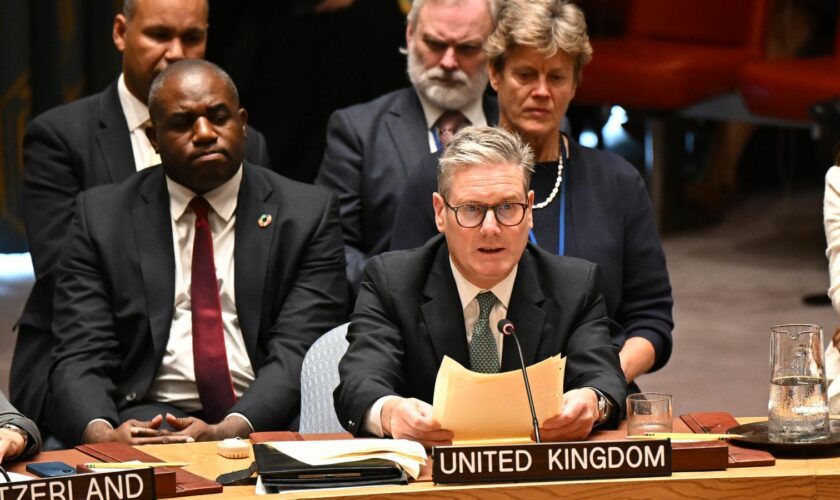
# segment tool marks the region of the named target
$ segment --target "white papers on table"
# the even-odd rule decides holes
[[[266,443],[274,448],[299,461],[312,465],[336,464],[375,458],[393,461],[402,467],[414,480],[419,476],[420,468],[426,461],[426,451],[419,442],[402,439],[357,438],[357,439],[312,441],[278,441]]]
[[[497,374],[484,374],[470,371],[446,355],[436,377],[433,406],[433,417],[442,427],[454,432],[454,442],[506,442],[529,441],[534,429],[521,369]],[[532,391],[537,417],[540,424],[549,418],[560,413],[563,403],[563,378],[566,358],[557,355],[526,368]]]
[[[28,476],[23,474],[12,472],[7,472],[11,483],[12,482],[29,481],[34,480],[39,478]],[[0,473],[0,483],[5,483],[6,481],[4,477]]]

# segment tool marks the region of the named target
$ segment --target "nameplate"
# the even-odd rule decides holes
[[[450,446],[438,446],[433,449],[434,464],[432,478],[435,483],[455,483],[527,481],[616,478],[651,476],[670,476],[672,469],[672,452],[669,440],[651,440],[647,441],[601,441],[506,445]]]
[[[4,483],[0,483],[0,500],[153,500],[157,498],[155,488],[152,468],[145,468],[111,472],[72,475],[52,478]]]

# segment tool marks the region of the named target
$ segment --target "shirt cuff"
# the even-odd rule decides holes
[[[365,413],[363,418],[364,422],[364,430],[373,435],[379,437],[385,437],[382,427],[381,418],[381,412],[384,405],[388,400],[398,398],[398,396],[390,395],[379,398]]]
[[[102,422],[106,424],[113,430],[114,428],[113,424],[109,421],[107,419],[101,418],[97,418],[92,420],[87,424],[86,428],[96,422]]]
[[[230,413],[225,417],[226,419],[232,416],[235,416],[240,418],[246,422],[251,430],[250,432],[254,432],[254,428],[250,421],[247,417],[240,413]]]

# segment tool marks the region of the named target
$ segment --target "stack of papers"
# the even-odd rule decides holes
[[[409,476],[415,479],[419,476],[421,466],[425,464],[427,456],[425,450],[421,444],[417,442],[403,439],[390,439],[360,438],[358,439],[311,441],[274,441],[267,444],[279,451],[301,462],[311,465],[319,465],[338,464],[374,458],[389,460],[401,466]]]
[[[445,355],[436,379],[433,406],[433,417],[442,427],[454,433],[454,442],[462,444],[530,442],[533,431],[533,424],[521,369],[497,374],[484,374],[471,371]],[[540,424],[561,412],[563,405],[563,380],[566,358],[557,355],[526,368],[532,391],[537,418]]]

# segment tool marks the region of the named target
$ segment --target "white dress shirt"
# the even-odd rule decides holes
[[[160,157],[154,149],[145,133],[145,129],[150,123],[150,117],[148,107],[128,90],[124,80],[124,74],[121,74],[118,80],[117,87],[119,100],[128,126],[133,154],[137,171],[162,163]]]
[[[438,148],[436,139],[432,129],[434,125],[441,116],[446,110],[435,105],[428,101],[423,95],[418,92],[417,94],[420,100],[427,126],[430,152],[436,152]],[[464,115],[469,122],[469,125],[480,126],[487,126],[487,121],[483,109],[483,98],[479,97],[478,99],[470,103],[463,108],[458,110]]]
[[[826,254],[829,262],[830,286],[828,293],[836,312],[840,313],[840,167],[834,166],[828,170],[826,175],[823,213],[825,234],[827,243]],[[828,385],[827,392],[831,414],[840,413],[840,353],[830,341],[825,356],[826,376]],[[834,331],[828,331],[828,337],[833,336]]]
[[[195,193],[166,177],[169,194],[175,257],[175,303],[169,337],[160,368],[147,396],[151,400],[168,403],[187,412],[196,412],[202,409],[195,380],[192,341],[192,322],[190,292],[195,216],[188,205]],[[255,374],[246,349],[236,309],[234,251],[237,195],[242,177],[241,165],[235,176],[221,186],[203,195],[209,204],[208,218],[213,240],[213,249],[220,297],[226,352],[234,389],[237,397],[241,397],[255,379]]]
[[[517,272],[517,266],[501,281],[489,289],[483,289],[469,282],[459,271],[450,257],[450,266],[453,274],[463,310],[467,343],[471,343],[472,333],[480,312],[480,308],[476,297],[480,293],[491,290],[498,300],[491,310],[489,318],[490,327],[496,342],[500,365],[501,361],[503,341],[502,336],[497,327],[498,321],[506,317],[511,295]],[[387,401],[398,396],[384,396],[376,401],[366,413],[364,417],[364,427],[370,433],[376,436],[383,437],[384,433],[382,429],[381,416],[381,409]]]

